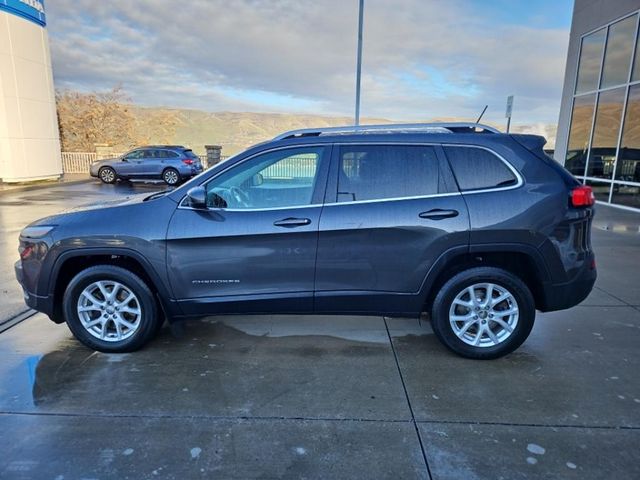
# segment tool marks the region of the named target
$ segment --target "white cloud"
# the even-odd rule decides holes
[[[58,86],[85,89],[108,88],[121,82],[137,103],[192,107],[210,110],[301,110],[313,108],[313,113],[351,114],[353,106],[357,2],[341,0],[306,1],[296,0],[196,0],[185,2],[154,0],[96,2],[92,0],[59,0],[47,3],[55,79]],[[437,117],[475,117],[486,103],[490,104],[489,118],[501,119],[507,94],[516,94],[515,115],[525,122],[555,122],[557,118],[569,31],[503,24],[470,8],[469,1],[417,0],[367,0],[365,15],[362,114],[370,116],[410,119]]]

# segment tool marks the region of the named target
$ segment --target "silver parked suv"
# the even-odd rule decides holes
[[[156,145],[137,148],[126,153],[120,157],[97,161],[92,164],[90,170],[91,176],[99,178],[104,183],[114,183],[119,179],[125,180],[136,179],[162,179],[167,185],[175,185],[202,172],[203,168],[199,157],[190,149],[177,145]]]

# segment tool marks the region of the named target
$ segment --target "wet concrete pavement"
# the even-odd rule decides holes
[[[21,229],[33,221],[80,205],[117,198],[130,194],[147,192],[151,193],[165,188],[164,184],[144,183],[119,183],[115,185],[105,185],[95,181],[70,185],[62,184],[41,188],[0,191],[0,306],[0,323],[26,310],[21,291],[15,280],[13,265],[18,258],[18,237]]]
[[[583,304],[571,310],[538,315],[533,332],[523,347],[504,359],[487,362],[465,360],[449,353],[436,341],[427,322],[376,317],[265,316],[213,317],[189,323],[178,338],[165,328],[150,346],[132,355],[108,355],[90,351],[74,340],[64,325],[56,326],[39,313],[0,335],[0,478],[434,478],[438,479],[513,478],[640,478],[640,281],[640,238],[637,227],[640,215],[599,207],[594,237],[600,276],[595,291]],[[121,193],[110,187],[79,185],[70,204]],[[26,209],[23,201],[6,206],[6,194],[0,197],[2,221],[11,217],[17,235],[19,216],[11,208]],[[40,192],[44,210],[56,209],[56,192]],[[14,260],[16,249],[2,246]]]

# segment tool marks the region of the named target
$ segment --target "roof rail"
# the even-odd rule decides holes
[[[169,149],[172,148],[186,148],[182,145],[166,144],[155,144],[153,145],[147,145],[137,148],[165,148]]]
[[[373,133],[412,132],[456,133],[500,133],[498,129],[482,124],[467,122],[440,122],[436,123],[389,124],[331,127],[302,129],[287,131],[277,136],[272,140],[274,141],[297,137],[316,136],[327,134]]]

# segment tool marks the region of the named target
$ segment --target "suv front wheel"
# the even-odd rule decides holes
[[[143,280],[132,272],[123,268],[110,265],[100,265],[85,269],[76,275],[67,286],[63,299],[63,308],[66,322],[75,337],[89,348],[108,353],[130,352],[138,349],[150,340],[157,331],[161,321],[153,294]]]
[[[475,267],[457,274],[444,284],[435,298],[431,314],[431,320],[433,331],[447,348],[465,357],[476,359],[494,359],[505,355],[517,349],[527,338],[533,326],[535,315],[535,303],[532,295],[525,283],[516,276],[504,270],[491,267]]]
[[[99,170],[99,177],[102,182],[108,184],[112,184],[116,182],[117,178],[117,177],[116,173],[114,169],[110,167],[104,167]]]

